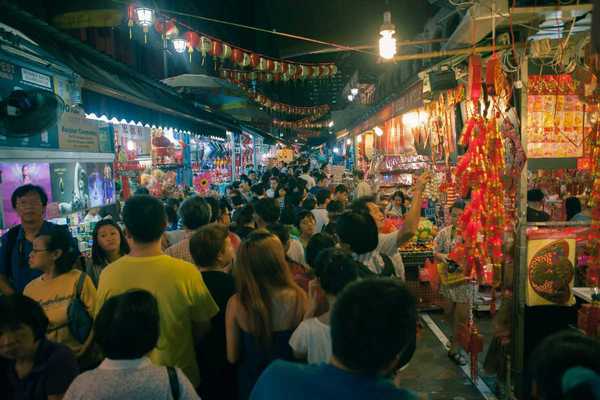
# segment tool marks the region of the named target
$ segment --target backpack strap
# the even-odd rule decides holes
[[[395,266],[392,260],[387,254],[381,253],[380,254],[380,255],[384,263],[384,267],[380,275],[383,276],[387,277],[391,277],[395,276]]]
[[[166,366],[169,380],[169,382],[172,396],[174,400],[179,400],[180,396],[180,391],[179,382],[175,368],[174,368],[170,366]]]
[[[76,299],[81,300],[81,294],[86,274],[85,272],[81,271],[76,285],[75,294],[75,298],[78,298]]]

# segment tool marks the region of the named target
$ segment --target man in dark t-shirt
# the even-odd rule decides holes
[[[532,189],[527,192],[527,200],[528,204],[527,209],[527,222],[548,222],[550,219],[550,215],[541,209],[543,208],[543,201],[545,196],[541,189]]]
[[[348,286],[337,299],[332,312],[330,323],[333,355],[329,364],[309,365],[288,362],[279,360],[270,365],[261,376],[255,386],[250,399],[255,400],[285,399],[292,400],[309,399],[318,400],[341,399],[349,400],[374,398],[396,400],[416,400],[416,396],[410,392],[396,387],[389,378],[409,362],[415,350],[416,334],[416,312],[415,299],[401,282],[391,279],[380,278],[362,280]],[[391,320],[388,315],[395,315]]]

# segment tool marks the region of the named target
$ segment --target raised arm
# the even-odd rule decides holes
[[[418,179],[413,192],[413,197],[410,209],[408,211],[405,216],[404,226],[398,231],[397,240],[397,246],[400,246],[411,239],[416,233],[419,223],[421,215],[421,210],[423,198],[423,192],[425,187],[431,176],[429,172],[424,172]]]

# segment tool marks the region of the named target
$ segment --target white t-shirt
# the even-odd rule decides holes
[[[289,248],[287,252],[287,256],[292,260],[302,265],[306,265],[305,254],[302,244],[299,240],[294,238],[290,238],[289,243]]]
[[[305,180],[307,183],[307,188],[309,191],[312,187],[316,186],[316,182],[314,178],[311,176],[307,174],[303,174],[299,176],[299,178]]]
[[[268,190],[267,188],[266,194],[268,198],[274,198],[275,196],[275,191],[273,189],[269,188]]]
[[[325,324],[316,318],[311,318],[306,320],[302,321],[291,337],[289,343],[295,353],[305,354],[307,357],[307,362],[311,364],[328,363],[332,355],[332,348],[330,326]]]
[[[315,228],[315,232],[318,233],[322,232],[323,227],[327,225],[329,222],[328,213],[326,209],[313,209],[311,211],[315,218],[316,222]]]
[[[381,255],[382,254],[388,255],[393,263],[396,277],[405,280],[405,272],[403,262],[398,250],[397,239],[398,231],[394,231],[394,232],[386,234],[379,233],[378,238],[378,245],[376,249],[370,252],[359,255],[353,252],[353,258],[367,267],[373,272],[377,274],[381,273],[385,266],[385,263]]]

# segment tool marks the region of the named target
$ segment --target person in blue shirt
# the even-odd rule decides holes
[[[289,400],[311,399],[316,400],[343,399],[348,400],[363,399],[416,400],[417,396],[408,391],[396,387],[391,380],[395,373],[409,362],[415,352],[417,316],[415,299],[400,281],[387,278],[361,280],[351,284],[340,294],[334,306],[330,319],[332,347],[332,356],[330,362],[314,365],[299,364],[280,360],[272,363],[263,373],[257,382],[251,394],[250,400],[284,399]]]
[[[10,229],[0,240],[0,294],[9,295],[15,292],[21,293],[28,283],[42,274],[43,272],[29,267],[29,255],[32,249],[32,242],[37,236],[47,234],[53,229],[68,229],[67,227],[59,226],[44,220],[48,198],[42,187],[30,184],[26,184],[17,188],[12,194],[11,199],[12,206],[20,217],[21,224]],[[73,239],[75,246],[78,250],[77,242]]]

